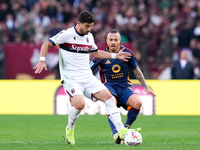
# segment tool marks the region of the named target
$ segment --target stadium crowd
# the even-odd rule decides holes
[[[194,79],[200,79],[200,73],[200,1],[198,0],[130,0],[126,1],[122,0],[0,0],[0,63],[4,60],[3,45],[10,42],[19,43],[27,42],[32,43],[41,43],[45,41],[56,33],[60,31],[76,24],[78,13],[83,10],[87,10],[93,13],[96,20],[92,30],[96,43],[105,43],[105,38],[106,34],[109,30],[114,28],[120,31],[122,43],[129,42],[133,43],[134,47],[133,52],[138,59],[138,63],[146,78],[149,79],[171,79],[170,69],[175,61],[179,60],[179,55],[182,50],[187,50],[188,54],[188,61],[192,62],[194,71]]]

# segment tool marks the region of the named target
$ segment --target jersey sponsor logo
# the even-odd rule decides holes
[[[79,52],[79,51],[82,52],[89,52],[89,51],[91,47],[91,45],[76,44],[67,43],[63,43],[65,44],[60,45],[62,49],[63,48],[65,50]]]
[[[88,46],[82,46],[72,45],[70,49],[72,50],[83,51],[89,51],[90,49],[90,47]]]
[[[111,77],[112,79],[123,78],[124,77],[123,73],[118,73],[116,74],[112,74]]]
[[[108,59],[105,64],[111,64],[111,63]]]

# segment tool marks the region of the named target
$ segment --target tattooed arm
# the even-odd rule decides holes
[[[133,71],[135,76],[143,86],[146,93],[147,91],[148,94],[152,94],[153,96],[157,96],[156,95],[149,87],[146,82],[143,74],[139,68],[140,67],[136,67]]]

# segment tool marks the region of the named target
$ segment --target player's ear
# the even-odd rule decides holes
[[[119,40],[121,43],[121,35],[119,33]]]
[[[77,24],[78,25],[80,26],[81,24],[82,23],[78,21]]]

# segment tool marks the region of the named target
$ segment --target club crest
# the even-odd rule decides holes
[[[75,93],[75,89],[73,89],[75,88],[71,89],[71,93],[74,94]]]
[[[89,40],[87,36],[86,39],[87,43],[89,43]]]

